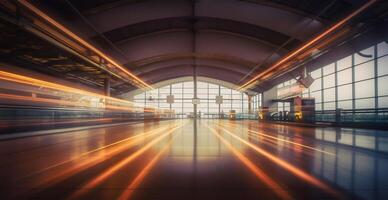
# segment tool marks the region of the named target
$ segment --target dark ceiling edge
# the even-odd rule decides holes
[[[162,33],[168,30],[182,30],[182,29],[194,31],[203,30],[216,30],[233,33],[254,38],[273,47],[281,45],[284,42],[291,38],[291,36],[263,27],[247,23],[227,19],[207,17],[199,17],[186,16],[182,17],[163,18],[128,25],[108,31],[101,33],[107,38],[114,43],[120,43],[127,40],[141,36],[159,32]],[[284,49],[288,50],[292,49],[301,44],[301,41],[295,39]],[[96,35],[89,39],[95,42],[104,42],[100,36]],[[240,27],[237,30],[236,27]]]

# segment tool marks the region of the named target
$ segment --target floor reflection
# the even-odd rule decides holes
[[[238,121],[193,119],[158,122],[149,122],[142,124],[102,128],[93,130],[42,136],[0,142],[0,191],[3,199],[13,198],[58,199],[187,199],[366,199],[386,199],[388,195],[388,155],[387,132],[369,130],[341,128],[306,128],[248,121]]]

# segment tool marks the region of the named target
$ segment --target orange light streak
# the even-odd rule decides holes
[[[28,175],[22,178],[24,178],[34,176],[60,166],[74,161],[83,157],[99,151],[104,150],[123,143],[125,142],[134,141],[138,141],[134,139],[144,139],[151,136],[158,134],[172,127],[169,126],[167,127],[162,127],[133,136],[130,137],[107,145],[103,146],[90,151],[85,152],[81,154],[75,156],[69,159],[56,164],[50,166],[33,173]],[[111,157],[122,151],[120,150],[124,150],[132,146],[128,144],[122,148],[117,148],[107,154]]]
[[[148,143],[144,146],[126,158],[117,163],[113,166],[106,170],[102,173],[87,183],[69,197],[69,199],[78,199],[80,195],[81,197],[86,191],[83,189],[87,189],[94,188],[102,182],[111,176],[126,165],[130,163],[144,153],[153,146],[172,133],[177,129],[181,127],[181,126],[172,129]]]
[[[5,99],[22,101],[26,101],[40,103],[45,103],[57,105],[63,105],[75,107],[85,107],[85,105],[83,103],[79,102],[68,101],[62,100],[45,98],[35,97],[24,96],[8,94],[0,94],[0,99]],[[117,106],[105,105],[105,108],[122,111],[129,111],[131,112],[136,110],[135,108],[131,108],[121,107]],[[92,106],[87,106],[87,107],[91,108],[95,108]],[[147,112],[149,111],[145,109],[144,111]]]
[[[145,178],[150,172],[159,160],[162,155],[166,152],[172,142],[172,140],[162,148],[153,158],[140,172],[132,182],[128,185],[124,191],[118,198],[120,200],[129,200],[132,196],[134,192],[134,189],[138,187]]]
[[[38,16],[45,20],[49,23],[57,28],[72,38],[94,52],[98,55],[103,58],[114,66],[119,69],[123,72],[139,82],[146,87],[150,89],[153,89],[153,87],[149,85],[132,73],[111,58],[106,55],[95,47],[81,38],[77,35],[59,23],[28,2],[29,1],[23,0],[18,0],[19,3],[24,6]]]
[[[99,98],[111,101],[113,103],[121,103],[127,105],[125,106],[104,105],[106,108],[117,110],[134,111],[135,108],[128,108],[128,106],[134,106],[134,102],[124,100],[107,96],[92,92],[79,89],[59,84],[49,82],[29,77],[4,71],[0,71],[0,79],[3,80],[21,84],[24,84],[34,86],[41,88],[42,87],[51,89],[57,91],[67,92],[73,94],[83,95],[96,98]],[[86,106],[78,102],[73,102],[61,100],[32,97],[13,95],[2,94],[2,98],[12,99],[19,100],[26,100],[45,103],[62,104],[70,106],[77,106],[81,107]],[[148,109],[145,109],[146,112],[152,112]]]
[[[287,170],[292,173],[296,176],[326,191],[336,197],[341,197],[342,195],[317,179],[298,168],[277,157],[266,151],[247,141],[225,129],[220,126],[221,129],[225,132],[231,136],[249,147],[258,153]]]
[[[74,157],[74,158],[49,167],[45,169],[35,172],[20,179],[16,180],[20,184],[26,183],[29,179],[26,178],[37,175],[43,175],[37,179],[37,182],[33,180],[30,185],[34,185],[34,187],[39,188],[44,188],[57,183],[67,178],[105,161],[108,158],[110,158],[124,151],[129,149],[138,144],[144,141],[144,139],[162,132],[160,131],[154,133],[153,134],[151,130],[148,135],[143,135],[144,137],[133,138],[132,140],[127,141],[121,145],[118,145],[106,147],[102,147],[93,151],[84,153],[84,155]],[[75,160],[83,157],[94,152],[107,149],[107,152],[104,152],[104,156],[98,156],[86,157],[85,160],[80,160],[73,163],[71,162]],[[64,164],[69,164],[71,163],[73,164],[67,168]],[[52,169],[54,171],[48,171]],[[22,180],[23,178],[23,182],[19,182]]]
[[[104,118],[100,119],[84,119],[70,120],[62,121],[44,122],[28,122],[28,120],[27,119],[25,123],[24,120],[13,120],[9,122],[11,122],[18,121],[18,123],[23,122],[23,125],[28,125],[37,126],[44,125],[63,124],[69,124],[81,122],[83,123],[88,122],[110,122],[114,120],[116,118]],[[16,126],[16,127],[21,125],[19,124],[9,124],[11,125],[5,124],[6,125],[0,124],[0,128],[11,127]],[[0,97],[1,99],[1,95],[0,93]]]
[[[288,200],[293,199],[287,191],[277,183],[263,171],[245,156],[235,148],[224,138],[212,128],[206,125],[210,130],[227,148],[245,165],[258,179],[262,181],[267,185],[282,199],[286,199]]]
[[[41,80],[38,79],[25,76],[4,71],[0,71],[0,79],[8,81],[13,82],[30,85],[33,86],[49,88],[50,89],[63,91],[75,94],[81,94],[83,95],[95,97],[107,99],[118,102],[127,103],[134,103],[129,101],[128,101],[111,97],[92,92],[79,89],[50,82]]]
[[[248,137],[249,138],[256,141],[269,146],[277,150],[279,149],[276,147],[286,148],[291,149],[299,153],[303,153],[307,155],[313,156],[313,152],[309,151],[298,151],[290,146],[289,146],[282,144],[277,143],[276,141],[268,138],[262,137],[264,138],[259,138],[261,139],[260,141],[258,137],[257,139],[257,135],[253,135],[249,134]],[[277,141],[280,142],[282,141]],[[301,148],[300,146],[299,148]]]
[[[254,131],[248,129],[248,132],[253,133],[257,135],[263,136],[269,138],[276,140],[282,141],[288,143],[295,145],[312,150],[316,151],[333,156],[336,156],[336,154],[329,152],[318,149],[310,146],[295,142],[289,140],[283,139],[266,134]],[[225,124],[224,126],[226,126]]]
[[[257,75],[246,83],[239,87],[238,90],[242,90],[243,89],[248,85],[255,81],[267,73],[273,70],[288,61],[293,57],[302,51],[312,46],[318,42],[318,41],[337,30],[339,28],[349,21],[354,17],[369,7],[376,2],[378,1],[376,0],[369,0],[369,1],[359,8],[343,19],[329,28],[325,31],[299,48],[280,60],[272,66]]]

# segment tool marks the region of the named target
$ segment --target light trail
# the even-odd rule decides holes
[[[328,35],[331,34],[339,28],[341,27],[348,22],[354,17],[365,10],[377,1],[378,0],[369,0],[369,1],[346,17],[335,24],[302,46],[283,58],[279,61],[267,69],[260,73],[244,84],[240,86],[237,90],[244,90],[246,86],[248,86],[260,78],[273,70],[281,65],[285,63],[302,51],[314,45],[319,41]]]
[[[215,130],[207,125],[206,125],[210,130],[227,148],[245,165],[258,179],[262,181],[272,189],[275,193],[277,195],[282,199],[284,199],[288,200],[293,199],[284,188],[275,181],[264,172],[251,161],[245,156],[235,148],[224,138]]]
[[[111,97],[92,92],[71,87],[42,80],[41,80],[34,78],[8,72],[4,71],[0,71],[0,79],[8,81],[13,82],[29,85],[39,87],[43,87],[55,90],[58,90],[67,92],[75,94],[81,94],[86,96],[90,96],[102,98],[124,103],[134,103],[129,101],[128,101]]]
[[[129,101],[120,99],[80,89],[67,86],[38,79],[21,75],[8,72],[4,71],[0,71],[0,80],[8,81],[11,82],[33,86],[40,88],[47,88],[56,91],[66,92],[72,94],[83,95],[96,98],[108,100],[110,104],[114,103],[121,104],[123,105],[113,105],[105,104],[105,108],[116,110],[133,111],[140,108],[133,105],[136,103]],[[84,107],[86,106],[80,102],[76,102],[54,99],[43,98],[9,94],[1,94],[0,98],[8,99],[21,100],[25,100],[46,103],[57,104],[61,104],[69,106]],[[144,111],[149,112],[150,110],[145,109]],[[89,107],[94,108],[93,106],[89,105]]]
[[[98,164],[104,162],[107,158],[111,158],[127,150],[144,141],[145,138],[152,136],[159,133],[165,129],[159,131],[154,134],[150,134],[143,137],[139,137],[126,142],[124,142],[120,145],[111,146],[107,148],[102,147],[92,151],[96,152],[102,150],[107,149],[107,152],[104,152],[104,156],[100,156],[86,157],[85,160],[76,160],[78,161],[73,163],[70,161],[75,161],[77,158],[73,160],[69,160],[68,162],[63,162],[40,171],[32,174],[23,179],[18,179],[17,185],[25,184],[32,185],[36,189],[30,192],[35,193],[37,188],[46,188],[58,183],[72,176]],[[41,175],[38,179],[34,179],[30,180],[28,178],[35,175]],[[72,163],[72,166],[67,167],[63,164]],[[88,152],[84,156],[92,153],[94,152]],[[78,159],[82,158],[83,157],[78,157]]]
[[[168,144],[167,144],[154,156],[152,160],[148,162],[146,166],[142,169],[133,181],[128,185],[124,191],[118,198],[118,200],[129,200],[132,196],[135,190],[141,183],[150,172],[156,164],[160,159],[160,158],[169,148],[172,142],[172,139],[171,139]]]
[[[259,138],[257,138],[257,135],[249,134],[248,137],[249,138],[254,141],[259,142],[262,144],[268,145],[270,147],[276,150],[280,150],[276,147],[282,147],[296,151],[296,152],[305,154],[310,156],[314,156],[313,152],[311,151],[298,151],[294,148],[288,145],[284,145],[284,141],[283,144],[281,144],[278,143],[274,140],[268,138],[262,137],[260,141]],[[277,142],[281,142],[283,141],[279,141]],[[301,148],[300,146],[299,148]]]
[[[280,141],[281,141],[295,145],[308,149],[315,151],[316,151],[333,156],[336,156],[336,154],[329,152],[318,149],[310,146],[295,142],[284,139],[283,139],[266,134],[250,130],[249,128],[248,131],[248,132],[265,137]],[[226,126],[228,125],[224,125],[222,126]]]
[[[79,102],[70,101],[54,99],[47,98],[33,97],[19,95],[9,94],[0,94],[0,99],[14,100],[21,101],[25,101],[37,103],[45,103],[54,105],[58,105],[76,107],[82,107],[95,108],[92,106],[85,106],[83,103]],[[132,112],[136,110],[136,108],[129,108],[117,106],[105,105],[105,108],[112,109],[110,110],[127,111]],[[144,111],[147,112],[146,108]]]
[[[249,147],[258,153],[263,156],[282,167],[303,180],[318,187],[331,194],[335,197],[341,199],[342,195],[322,182],[300,169],[285,161],[260,148],[253,144],[232,133],[224,128],[220,126],[219,126],[223,131],[231,136],[235,139],[241,142]]]
[[[30,174],[26,176],[21,178],[22,179],[23,179],[43,173],[55,168],[66,164],[74,161],[83,157],[99,151],[104,150],[123,143],[126,142],[134,140],[134,144],[136,142],[138,138],[143,139],[160,133],[172,127],[160,127],[160,128],[145,132],[113,143],[95,149],[90,151],[85,152],[79,155],[73,157],[69,159],[45,168]],[[117,148],[113,151],[106,153],[111,157],[127,149],[133,145],[127,144],[127,145],[122,147],[123,148]],[[72,170],[68,170],[72,168],[68,168],[68,169],[61,172],[62,176],[68,172],[69,171],[74,171]],[[80,166],[86,166],[86,164],[90,164],[94,161],[98,161],[93,159]],[[16,180],[19,181],[20,179]]]
[[[88,182],[77,191],[72,194],[68,199],[77,199],[85,193],[87,191],[84,189],[89,189],[94,188],[98,185],[100,184],[125,166],[133,161],[152,147],[159,142],[182,126],[180,126],[172,129],[148,143],[132,154],[126,158],[115,164],[111,167],[106,170]]]
[[[129,71],[123,66],[108,56],[106,55],[95,47],[71,31],[55,20],[50,17],[33,5],[26,0],[18,0],[19,3],[31,11],[35,14],[43,19],[69,36],[73,39],[92,51],[114,66],[127,75],[139,82],[144,86],[148,88],[149,89],[153,89],[153,87],[146,83],[138,77]],[[51,34],[56,35],[58,34],[51,32]]]
[[[38,122],[30,120],[26,120],[26,122],[23,121],[25,120],[9,120],[6,122],[14,122],[23,123],[23,125],[31,125],[35,126],[44,125],[56,125],[61,124],[61,125],[65,124],[69,124],[81,122],[83,123],[88,122],[112,122],[112,121],[117,118],[104,118],[100,119],[87,119],[69,120],[63,121],[45,122]],[[16,127],[21,125],[19,124],[9,124],[11,125],[5,124],[7,125],[0,124],[0,128],[6,128],[16,126]],[[1,95],[0,93],[0,99],[1,97],[2,93]]]

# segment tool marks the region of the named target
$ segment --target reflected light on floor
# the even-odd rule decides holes
[[[153,157],[151,161],[148,162],[146,166],[142,169],[133,181],[128,185],[124,191],[119,197],[118,199],[121,200],[127,200],[131,198],[133,194],[135,189],[139,186],[144,179],[149,173],[155,165],[159,160],[162,155],[169,149],[173,140],[172,138],[168,143],[169,144],[165,144],[163,148]]]
[[[180,128],[184,125],[180,125],[168,131],[154,139],[150,142],[148,143],[126,158],[117,163],[99,175],[94,178],[83,186],[77,191],[72,194],[69,198],[70,199],[77,199],[84,194],[84,193],[88,191],[83,189],[90,189],[94,188],[100,184],[126,165],[130,163],[144,153],[149,149],[166,137],[171,134],[179,128]]]
[[[249,132],[258,135],[262,136],[276,140],[282,141],[288,143],[295,145],[312,150],[316,151],[333,156],[335,156],[335,154],[330,152],[324,151],[310,146],[299,143],[298,143],[284,139],[283,139],[266,134],[250,130],[247,131]],[[223,125],[226,126],[228,125]]]
[[[290,200],[288,199],[293,199],[282,186],[281,186],[272,179],[263,171],[245,156],[235,148],[224,138],[215,130],[212,128],[208,127],[213,134],[240,160],[258,179],[262,181],[272,189],[281,199],[285,199]]]
[[[29,184],[33,185],[35,189],[29,192],[35,193],[44,188],[49,187],[79,173],[96,165],[103,162],[108,158],[110,158],[135,146],[145,141],[144,139],[163,133],[168,130],[171,130],[172,127],[176,128],[179,126],[172,126],[162,127],[155,130],[145,132],[129,138],[111,144],[106,146],[101,147],[91,151],[83,153],[74,157],[70,159],[51,166],[44,169],[21,178],[16,180],[17,184]],[[102,150],[106,150],[104,156],[100,156],[86,157],[86,156]],[[30,177],[35,177],[31,183],[29,180]],[[21,196],[30,194],[26,193],[20,193]],[[39,177],[36,179],[37,176],[41,176]]]
[[[331,194],[335,197],[341,199],[342,195],[322,182],[315,178],[311,176],[305,172],[289,163],[273,155],[268,152],[245,140],[231,132],[227,130],[221,126],[219,126],[220,129],[231,136],[249,147],[258,153],[280,166],[294,174],[296,176],[307,182],[316,186]]]

